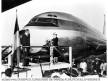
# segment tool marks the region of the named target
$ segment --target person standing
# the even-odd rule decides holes
[[[93,64],[94,73],[96,74],[100,74],[100,59],[98,58],[96,58],[94,63]]]
[[[30,33],[28,29],[27,28],[23,34],[22,33],[21,40],[21,46],[29,46],[27,47],[22,47],[23,53],[24,53],[24,57],[26,57],[30,56],[29,50],[30,52],[30,46],[29,48],[30,44]],[[29,66],[29,59],[24,58],[23,62],[23,66]]]
[[[87,71],[87,64],[84,59],[80,62],[80,68],[82,73],[86,73]]]
[[[58,46],[58,38],[56,33],[53,33],[52,46],[54,46],[53,53],[53,60],[54,64],[58,62],[58,56],[59,56],[57,51],[58,49],[59,48],[55,46]]]
[[[106,75],[107,69],[107,63],[103,60],[100,66],[101,72],[102,77],[103,76]]]

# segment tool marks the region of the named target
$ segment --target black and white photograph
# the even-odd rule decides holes
[[[67,79],[75,81],[80,80],[76,78],[78,78],[82,81],[86,81],[86,78],[87,79],[91,81],[100,81],[100,79],[106,80],[108,78],[107,75],[107,45],[106,16],[107,16],[106,11],[105,1],[99,0],[100,1],[94,0],[95,1],[89,0],[35,0],[2,0],[1,3],[1,43],[1,77],[2,81],[8,79],[21,79],[23,78],[31,80],[34,79],[58,79],[62,79],[66,80]]]

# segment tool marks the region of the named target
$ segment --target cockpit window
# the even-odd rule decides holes
[[[52,18],[38,18],[36,22],[47,23],[52,21]]]
[[[31,19],[29,23],[33,23],[36,22],[37,18],[33,18],[32,21]]]
[[[31,19],[31,21],[26,25],[29,26],[54,26],[58,27],[58,20],[54,18],[46,18],[38,17],[40,18],[35,18]]]

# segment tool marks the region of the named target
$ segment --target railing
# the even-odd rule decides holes
[[[1,52],[2,56],[2,60],[5,60],[8,56],[8,55],[12,53],[12,46],[8,45],[10,46],[2,46],[2,51]]]
[[[70,61],[72,59],[69,58],[70,60],[67,59],[63,56],[63,54],[62,50],[59,50],[60,48],[65,49],[63,51],[66,49],[64,48],[69,48],[67,52],[68,52],[68,55],[73,55],[72,54],[72,47],[66,46],[21,46],[19,47],[25,48],[30,47],[31,49],[34,48],[48,48],[48,49],[50,53],[50,59],[52,55],[53,57],[53,50],[55,49],[58,53],[65,61],[66,62],[70,63]],[[42,50],[43,49],[39,50],[42,51]],[[41,58],[41,56],[39,57],[40,58]],[[68,56],[71,57],[73,56]],[[31,58],[33,58],[32,56]],[[36,58],[35,56],[34,58]],[[58,48],[58,49],[57,50],[57,48]],[[70,53],[71,54],[69,54],[69,53]],[[43,56],[43,58],[44,58],[44,57]],[[38,58],[38,57],[37,57],[37,58]]]

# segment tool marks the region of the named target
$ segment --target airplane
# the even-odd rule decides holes
[[[105,51],[106,53],[106,39],[104,35],[97,30],[86,23],[80,19],[72,15],[66,13],[60,12],[47,12],[45,13],[44,13],[37,15],[30,20],[27,25],[24,26],[22,30],[29,29],[31,37],[30,40],[31,46],[40,46],[45,45],[45,41],[48,39],[51,40],[52,36],[53,33],[56,32],[58,36],[59,40],[59,46],[71,46],[72,48],[72,56],[73,58],[77,58],[82,57],[80,58],[85,58],[91,55],[99,55],[104,54]],[[68,53],[68,48],[64,47],[60,47],[59,50],[62,54],[66,54],[67,51]],[[33,48],[32,51],[34,54],[35,56],[37,51],[38,53],[40,49],[38,48]]]
[[[66,13],[60,12],[44,12],[46,13],[42,13],[38,15],[37,15],[30,20],[27,25],[26,24],[20,32],[24,33],[23,31],[27,29],[30,31],[30,38],[31,56],[29,57],[24,56],[26,57],[24,58],[33,58],[34,60],[37,59],[42,59],[46,60],[46,58],[49,58],[50,60],[50,56],[47,47],[48,49],[48,45],[46,48],[46,42],[44,41],[48,40],[51,41],[53,33],[56,32],[59,39],[59,45],[58,50],[56,50],[60,55],[59,59],[60,57],[61,61],[60,59],[61,62],[64,58],[64,61],[68,62],[70,61],[66,61],[69,59],[69,47],[72,47],[72,58],[79,59],[86,58],[90,56],[91,55],[96,55],[96,56],[104,54],[106,51],[106,40],[105,36],[94,28],[87,24],[85,22],[78,18],[72,15]],[[47,60],[48,62],[48,59]]]

